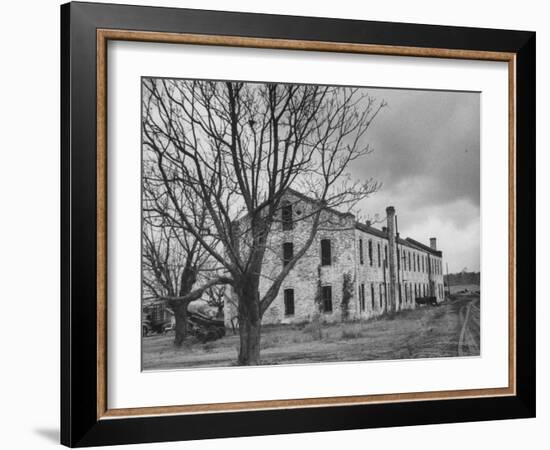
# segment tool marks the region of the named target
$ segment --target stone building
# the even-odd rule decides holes
[[[327,208],[322,211],[320,224],[313,243],[285,278],[276,298],[266,311],[262,320],[262,324],[306,322],[317,318],[327,322],[367,318],[381,315],[389,311],[393,304],[396,311],[415,308],[417,299],[441,302],[444,298],[442,254],[436,247],[436,239],[432,238],[428,246],[410,238],[402,239],[396,231],[394,207],[386,208],[387,215],[386,226],[380,229],[374,227],[368,222],[360,223],[354,215]],[[317,207],[315,201],[293,190],[289,190],[282,203],[280,219],[273,225],[262,267],[262,280],[260,284],[260,297],[269,287],[272,279],[280,272],[283,266],[302,246],[309,236],[312,226],[312,213]],[[227,301],[224,313],[226,325],[230,326],[237,316],[235,301]]]

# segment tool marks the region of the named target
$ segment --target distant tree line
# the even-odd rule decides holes
[[[480,285],[480,272],[469,272],[464,270],[458,273],[454,273],[446,275],[444,275],[444,280],[446,285],[450,284],[451,286],[460,285],[465,285],[469,284]]]

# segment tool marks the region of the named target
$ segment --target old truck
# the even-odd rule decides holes
[[[188,334],[195,337],[202,342],[212,341],[225,336],[225,329],[223,317],[219,317],[219,309],[210,307],[205,301],[198,301],[190,304],[188,308]],[[154,301],[149,303],[142,308],[142,336],[148,336],[154,334],[166,334],[174,329],[175,320],[173,311],[162,301]]]

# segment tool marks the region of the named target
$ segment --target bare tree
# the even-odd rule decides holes
[[[213,260],[224,269],[224,276],[237,298],[240,340],[238,363],[242,365],[259,364],[260,358],[261,318],[276,297],[284,279],[311,245],[322,222],[322,212],[328,208],[351,209],[359,201],[378,189],[379,185],[371,179],[353,182],[347,171],[352,162],[369,154],[372,150],[364,141],[369,126],[384,105],[359,89],[352,88],[305,85],[154,79],[143,80],[143,144],[148,164],[161,181],[157,195],[167,198],[173,221],[178,222],[197,239]],[[271,229],[281,218],[281,207],[285,195],[291,187],[313,199],[314,206],[309,216],[311,228],[306,240],[275,276],[268,278],[269,286],[261,297],[259,291],[263,261]],[[182,202],[191,194],[197,198],[206,213],[210,231],[220,245],[213,245],[207,241]]]
[[[145,298],[150,297],[165,301],[172,310],[175,318],[175,333],[174,344],[180,347],[187,336],[187,327],[188,307],[190,303],[201,298],[204,292],[213,288],[216,284],[226,282],[223,278],[218,277],[210,262],[207,250],[192,233],[186,232],[186,228],[181,223],[173,221],[170,203],[160,192],[157,186],[159,182],[154,173],[146,169],[143,174],[143,207],[142,252],[143,275],[142,280]],[[205,231],[207,226],[206,213],[198,211],[197,202],[190,202],[188,197],[184,203],[195,228],[201,231],[203,239],[211,245],[215,245],[215,240]],[[193,289],[199,281],[200,287]]]
[[[206,292],[207,296],[207,301],[208,305],[217,309],[217,316],[223,315],[223,310],[227,293],[226,285],[218,285],[211,288]]]

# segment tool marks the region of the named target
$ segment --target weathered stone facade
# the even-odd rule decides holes
[[[381,230],[357,221],[354,215],[331,210],[322,211],[321,222],[313,243],[285,278],[276,298],[266,311],[262,320],[262,324],[307,322],[316,319],[329,322],[378,316],[388,311],[393,288],[396,310],[415,308],[415,298],[434,297],[438,303],[444,300],[443,284],[442,253],[435,248],[435,238],[431,242],[431,248],[409,238],[403,239],[387,230],[393,230],[393,208],[388,208],[388,226]],[[274,224],[268,239],[268,246],[262,266],[262,276],[260,284],[260,297],[271,287],[271,281],[281,270],[287,256],[300,250],[309,237],[312,227],[312,212],[316,208],[315,202],[292,190],[285,197],[283,204],[287,204],[291,215]],[[224,313],[226,325],[230,325],[237,315],[234,301],[226,302]]]

